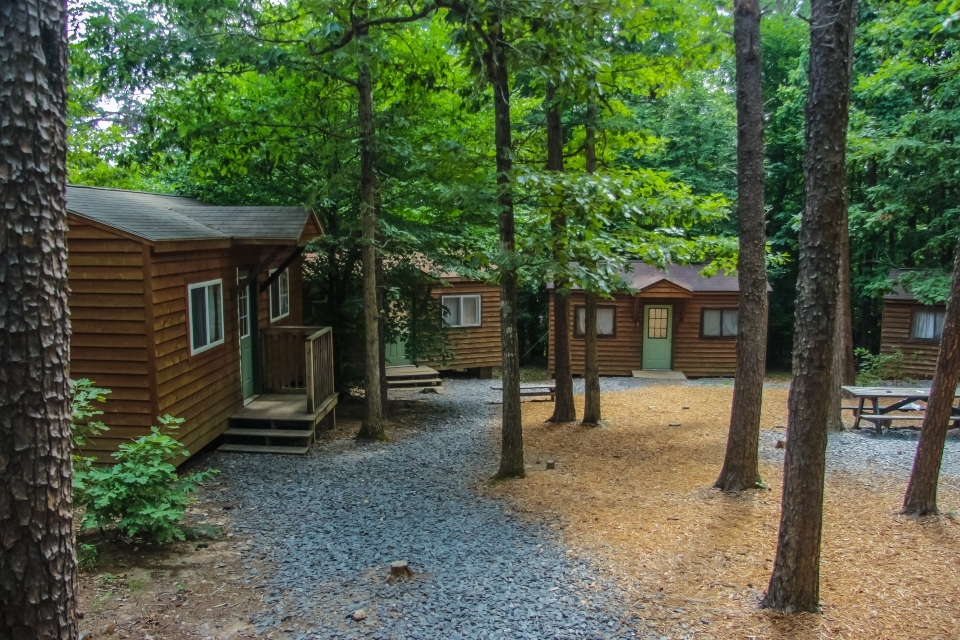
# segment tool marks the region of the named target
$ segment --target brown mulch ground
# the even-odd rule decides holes
[[[948,516],[912,520],[897,514],[907,479],[874,473],[850,474],[828,473],[821,580],[822,615],[779,616],[756,608],[769,579],[777,536],[782,466],[766,463],[761,470],[771,490],[730,496],[710,488],[722,464],[732,387],[662,386],[603,394],[604,428],[545,424],[553,404],[525,403],[524,437],[527,459],[541,463],[529,467],[526,481],[496,484],[489,491],[510,498],[518,509],[555,522],[572,551],[594,558],[601,571],[622,581],[648,628],[663,635],[717,638],[954,638],[960,637],[960,524]],[[764,397],[763,428],[786,424],[787,389],[767,389]],[[941,487],[941,504],[957,504],[957,491]],[[556,470],[544,470],[545,460],[556,459]]]

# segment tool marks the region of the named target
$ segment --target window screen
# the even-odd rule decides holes
[[[279,320],[289,315],[290,311],[289,306],[290,302],[289,298],[290,294],[289,289],[289,272],[285,270],[274,281],[270,287],[270,301],[271,321]],[[274,273],[274,269],[270,273]]]
[[[464,295],[462,296],[442,296],[441,301],[444,311],[444,320],[449,327],[474,327],[481,326],[482,318],[482,306],[481,295]]]
[[[738,330],[738,311],[735,309],[705,309],[702,315],[702,335],[706,337],[736,337]]]
[[[615,336],[615,308],[606,306],[603,307],[597,306],[597,336]],[[575,333],[578,337],[586,335],[585,326],[586,312],[585,307],[576,307],[576,318]]]
[[[223,330],[222,281],[218,280],[189,286],[189,300],[191,331],[191,354],[195,354],[222,343],[224,339]]]
[[[912,337],[916,339],[939,340],[942,336],[943,326],[945,318],[945,311],[925,310],[914,311],[913,331]]]

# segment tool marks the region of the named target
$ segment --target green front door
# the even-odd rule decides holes
[[[256,283],[252,283],[241,291],[238,300],[238,306],[240,337],[241,375],[243,398],[247,398],[254,395],[255,389],[254,374],[255,360],[254,335],[256,328],[256,316],[252,304],[252,289]]]
[[[644,305],[644,315],[642,357],[642,370],[670,370],[672,366],[672,305]]]
[[[404,342],[398,337],[394,342],[388,343],[385,347],[385,358],[387,366],[411,365],[412,361],[406,357]]]

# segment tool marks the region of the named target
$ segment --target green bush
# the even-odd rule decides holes
[[[874,384],[881,381],[903,381],[907,379],[906,374],[907,359],[901,351],[897,350],[891,354],[872,354],[869,350],[862,348],[855,349],[855,355],[858,359],[860,372],[857,377],[857,383],[861,385]]]
[[[76,503],[85,509],[81,524],[84,529],[114,526],[127,537],[139,537],[162,544],[186,538],[181,524],[187,505],[191,503],[198,486],[218,472],[214,470],[178,475],[172,461],[190,455],[185,446],[166,432],[176,430],[184,420],[167,415],[159,419],[162,426],[151,428],[151,433],[119,446],[119,450],[112,455],[118,462],[114,466],[99,468],[90,466],[77,470],[74,479]]]
[[[90,419],[104,413],[94,408],[93,402],[105,402],[110,390],[94,387],[93,382],[88,379],[81,379],[76,381],[70,380],[71,394],[72,422],[72,439],[74,451],[89,444],[92,438],[109,429],[102,422]],[[93,462],[93,458],[79,456],[73,455],[75,469],[89,469]]]

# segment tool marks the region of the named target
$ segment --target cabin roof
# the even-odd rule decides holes
[[[907,290],[905,286],[900,283],[900,276],[915,269],[892,269],[888,276],[892,290],[883,296],[883,300],[893,300],[907,302],[914,302],[921,304],[919,300],[916,299],[914,295]]]
[[[704,264],[679,265],[669,265],[666,271],[640,261],[631,261],[632,269],[625,273],[620,274],[629,287],[639,292],[657,283],[665,281],[692,293],[705,292],[739,292],[739,280],[737,275],[725,275],[721,273],[708,277],[701,275]],[[772,291],[768,283],[767,290]],[[554,288],[552,282],[549,288]]]
[[[311,214],[302,207],[284,206],[218,206],[205,204],[191,197],[95,187],[67,185],[67,210],[71,213],[150,241],[203,240],[221,239],[254,240],[273,239],[287,241],[297,241]]]

